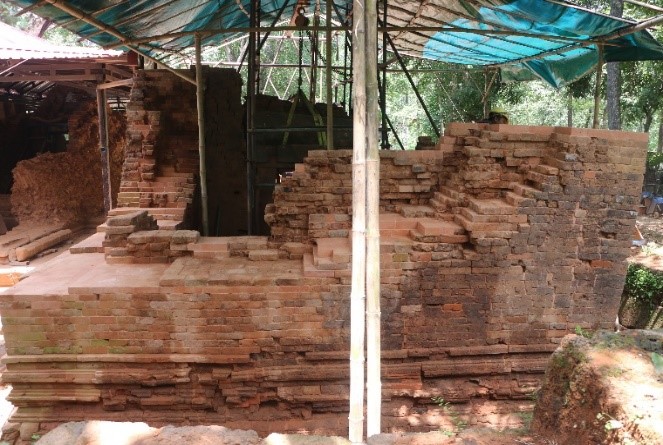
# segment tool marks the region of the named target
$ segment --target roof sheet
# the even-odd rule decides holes
[[[512,71],[528,70],[553,85],[560,86],[585,74],[598,60],[597,41],[632,24],[628,21],[597,14],[568,5],[559,0],[389,0],[387,26],[407,27],[389,32],[397,48],[407,54],[466,65],[495,66],[510,64]],[[101,45],[118,45],[118,34],[130,40],[145,39],[141,50],[155,56],[160,50],[178,51],[193,45],[193,36],[186,32],[236,29],[235,32],[225,32],[206,38],[202,44],[214,44],[236,37],[238,28],[249,27],[250,0],[60,0],[56,3],[75,8],[93,20],[111,27],[104,32],[48,3],[37,0],[11,0],[22,6],[36,6],[34,12],[63,24],[72,31]],[[628,36],[612,38],[605,42],[605,61],[663,59],[663,47],[645,30]],[[298,0],[260,0],[260,21],[263,26],[270,26],[281,9],[285,18],[291,17]],[[343,23],[350,17],[352,2],[348,0],[334,0],[335,19]],[[421,30],[411,29],[412,26],[424,26]],[[324,11],[325,5],[323,0],[319,7]],[[161,38],[172,33],[172,38]]]
[[[6,24],[0,22],[0,59],[18,60],[33,59],[55,59],[66,58],[85,59],[116,56],[120,55],[122,51],[106,50],[100,48],[78,47],[60,45],[56,45],[38,37],[33,36],[20,30]]]

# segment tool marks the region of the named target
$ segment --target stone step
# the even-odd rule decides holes
[[[229,258],[230,254],[228,246],[228,238],[208,237],[200,237],[196,243],[190,243],[188,246],[188,250],[192,251],[195,258]]]
[[[458,207],[459,205],[459,200],[451,197],[447,195],[440,192],[435,192],[433,196],[434,197],[429,200],[429,204],[438,211],[448,211]]]
[[[469,199],[469,209],[481,215],[511,215],[515,213],[516,209],[511,205],[500,199]]]
[[[460,235],[426,235],[416,229],[414,229],[409,231],[409,238],[414,241],[419,243],[452,244],[462,244],[468,242],[470,238],[468,234]]]
[[[313,264],[322,269],[343,269],[351,262],[351,241],[347,238],[320,238],[315,240],[316,244],[313,250]],[[333,267],[333,263],[341,266],[339,267]]]
[[[351,241],[347,238],[320,238],[315,240],[316,244],[314,250],[315,255],[319,257],[331,257],[334,253],[334,251],[351,251]]]
[[[471,232],[471,237],[474,238],[486,237],[493,238],[508,237],[502,235],[509,233],[516,232],[518,227],[517,223],[507,222],[473,222],[460,215],[456,215],[454,220],[469,232]]]
[[[313,254],[309,253],[305,253],[302,260],[303,272],[304,277],[321,278],[332,278],[336,276],[334,270],[321,270],[316,267],[313,261]]]
[[[429,206],[419,205],[402,205],[399,213],[403,216],[407,218],[429,217],[433,217],[436,213],[435,209]]]
[[[183,221],[177,220],[169,220],[157,219],[156,221],[159,228],[159,230],[178,230],[183,229],[184,225]]]
[[[186,209],[183,207],[155,207],[151,208],[129,207],[119,207],[112,209],[108,212],[108,216],[115,216],[144,210],[148,212],[148,214],[158,219],[172,220],[173,219],[183,219]]]
[[[529,181],[538,185],[543,184],[553,184],[557,183],[559,179],[557,175],[551,175],[538,172],[539,171],[531,170],[526,173],[526,179]]]
[[[460,200],[464,199],[465,195],[465,194],[447,186],[441,186],[439,189],[439,193],[440,193],[449,197],[456,200]]]
[[[434,219],[420,219],[417,223],[415,229],[423,235],[463,235],[466,233],[464,228],[460,225],[454,222],[446,221],[441,221]]]
[[[98,232],[94,234],[74,245],[69,248],[69,251],[73,254],[96,253],[104,253],[104,248],[102,244],[105,238],[105,234],[102,232]]]
[[[559,174],[559,169],[555,167],[549,165],[543,164],[539,164],[534,167],[534,171],[541,174],[545,175],[558,176]]]
[[[511,205],[518,207],[529,207],[536,206],[536,199],[520,195],[516,193],[511,191],[507,191],[505,195],[505,201]]]
[[[469,238],[464,228],[460,225],[452,221],[445,221],[433,219],[422,219],[417,222],[416,227],[409,231],[410,238],[418,242],[440,243],[455,244],[459,244],[467,242]]]
[[[514,214],[481,214],[469,208],[461,208],[459,215],[474,223],[500,223],[504,222],[509,223],[527,223],[527,215],[517,214],[514,207]]]
[[[249,250],[248,255],[249,260],[254,261],[275,261],[279,259],[279,251],[276,249],[262,249],[258,250]]]
[[[411,230],[416,228],[417,223],[417,219],[413,218],[408,218],[396,213],[381,213],[379,221],[380,227],[380,236],[408,236],[410,231]]]
[[[546,196],[545,192],[544,192],[528,185],[520,183],[514,183],[516,182],[510,184],[510,187],[514,194],[527,198],[538,199],[545,199],[541,196]]]

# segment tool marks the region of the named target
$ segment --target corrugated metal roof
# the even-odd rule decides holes
[[[45,40],[31,35],[4,23],[0,23],[0,59],[18,60],[33,59],[94,59],[98,58],[119,56],[123,52],[112,50],[106,50],[98,48],[86,47],[78,47],[59,45],[53,44]]]

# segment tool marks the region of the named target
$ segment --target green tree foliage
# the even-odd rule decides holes
[[[624,290],[625,294],[635,299],[652,307],[660,305],[663,300],[663,275],[659,272],[655,272],[640,265],[632,263],[628,267]]]

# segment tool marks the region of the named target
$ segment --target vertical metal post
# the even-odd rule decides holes
[[[246,102],[247,118],[247,212],[247,234],[251,236],[254,232],[254,222],[253,224],[255,201],[254,189],[255,177],[253,161],[254,144],[255,140],[254,135],[254,120],[255,104],[256,82],[256,68],[255,64],[257,51],[256,37],[256,31],[249,31],[248,49],[247,104]],[[257,24],[257,16],[258,0],[251,0],[250,17],[250,27],[255,28]]]
[[[110,163],[108,127],[107,102],[106,89],[96,89],[98,112],[99,149],[100,148],[102,175],[102,188],[104,208],[107,214],[112,207],[112,195],[110,175]]]
[[[380,104],[382,120],[381,123],[381,148],[386,150],[390,148],[386,108],[386,104],[387,60],[387,31],[383,31],[382,36],[382,82],[378,85],[380,93]],[[385,28],[387,27],[388,20],[387,16],[388,0],[383,0],[383,13],[382,22]]]
[[[198,123],[198,133],[199,171],[201,196],[202,228],[203,236],[209,236],[208,194],[207,190],[206,155],[205,126],[205,116],[204,112],[205,102],[205,81],[202,67],[201,56],[201,38],[199,34],[195,34],[195,72],[197,105]]]
[[[400,66],[412,88],[433,129],[435,132],[437,137],[439,138],[441,134],[439,129],[428,109],[414,81],[411,76],[407,67],[401,57],[392,40],[388,34],[386,34],[387,40]],[[382,26],[382,23],[379,24]]]
[[[332,6],[333,0],[326,0],[326,72],[326,92],[327,112],[326,119],[327,129],[326,133],[327,145],[327,150],[334,150],[334,127],[333,110],[334,112],[332,93],[332,33],[331,29],[332,23]]]
[[[603,59],[603,45],[597,43],[598,57],[598,61],[596,71],[596,81],[594,99],[594,107],[593,124],[593,128],[595,129],[599,128],[599,124],[600,102],[600,88],[602,79]]]

